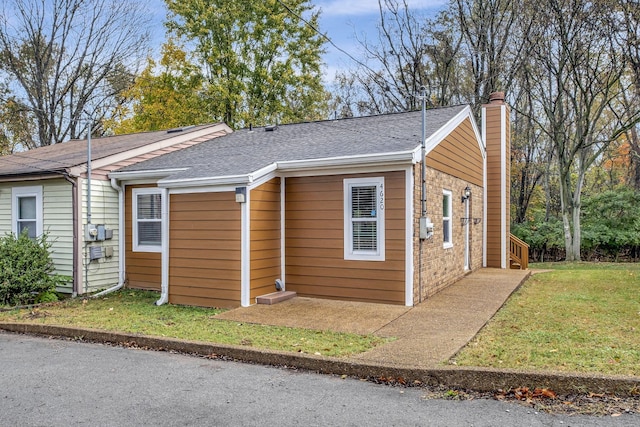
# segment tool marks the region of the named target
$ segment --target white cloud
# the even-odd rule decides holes
[[[341,16],[348,15],[355,16],[360,15],[377,14],[379,10],[378,1],[374,0],[322,0],[315,3],[322,12],[322,16]],[[445,4],[446,0],[407,0],[410,9],[415,10],[429,9],[438,8]]]

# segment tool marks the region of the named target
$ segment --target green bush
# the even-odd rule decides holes
[[[25,233],[17,237],[13,234],[8,234],[0,239],[0,305],[16,305],[27,304],[39,301],[51,301],[55,293],[56,286],[64,285],[72,279],[67,276],[53,274],[54,268],[49,252],[51,245],[47,240],[47,236],[43,235],[33,240]]]

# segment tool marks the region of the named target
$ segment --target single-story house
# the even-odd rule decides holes
[[[275,291],[275,283],[302,296],[407,305],[414,305],[473,270],[483,267],[509,268],[509,110],[499,92],[483,107],[481,131],[468,105],[427,110],[424,131],[421,111],[243,129],[190,147],[113,170],[107,174],[114,188],[121,189],[119,226],[123,255],[120,268],[128,287],[161,290],[161,302],[214,307],[251,306],[259,296]]]
[[[69,285],[57,290],[75,295],[94,290],[112,287],[122,279],[123,252],[120,232],[123,228],[120,209],[124,196],[115,182],[107,176],[113,170],[177,150],[183,149],[231,132],[230,128],[223,123],[153,132],[98,138],[90,140],[75,140],[0,157],[0,235],[7,233],[19,233],[26,228],[31,236],[47,233],[52,246],[52,259],[57,273],[70,276],[73,280]]]

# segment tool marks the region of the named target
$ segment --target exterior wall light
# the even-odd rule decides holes
[[[461,202],[463,202],[463,203],[471,197],[472,191],[471,193],[471,188],[468,186],[466,186],[464,190],[463,194],[461,198]]]

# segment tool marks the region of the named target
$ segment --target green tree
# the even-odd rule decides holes
[[[207,111],[207,107],[203,96],[204,86],[204,79],[199,68],[188,60],[187,55],[183,49],[175,44],[172,39],[162,47],[162,57],[158,65],[154,60],[150,59],[148,65],[135,80],[132,86],[121,93],[122,101],[113,114],[113,119],[104,122],[106,130],[118,134],[157,130],[209,122],[214,120]],[[159,74],[156,68],[160,68]]]
[[[206,83],[204,96],[207,104],[207,111],[213,119],[223,121],[233,127],[308,120],[326,117],[328,96],[323,87],[321,71],[321,56],[324,51],[322,37],[310,27],[317,28],[319,12],[314,10],[309,0],[286,0],[287,7],[279,0],[246,1],[228,0],[214,0],[205,2],[198,0],[166,0],[170,17],[167,26],[171,32],[186,42],[186,46],[195,46],[195,55],[202,64]]]

